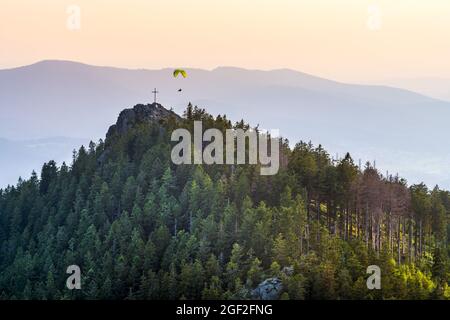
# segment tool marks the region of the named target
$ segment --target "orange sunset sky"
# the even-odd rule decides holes
[[[343,81],[363,81],[393,77],[450,77],[450,1],[445,0],[281,0],[40,0],[0,0],[0,69],[30,64],[43,59],[73,60],[92,64],[134,68],[195,67],[210,69],[220,66],[233,66],[261,69],[288,68]],[[72,13],[66,9],[71,5],[80,7],[80,29],[71,30],[67,25]]]

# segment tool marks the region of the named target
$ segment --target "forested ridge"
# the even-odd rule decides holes
[[[244,121],[233,124],[224,116],[214,117],[202,109],[189,105],[182,118],[167,114],[152,121],[137,122],[121,131],[111,130],[106,139],[75,151],[72,164],[58,166],[53,160],[43,165],[41,173],[0,191],[0,299],[250,299],[254,288],[266,278],[279,278],[283,284],[279,299],[449,299],[449,239],[450,193],[436,187],[429,189],[423,184],[409,186],[399,177],[382,175],[370,162],[360,169],[348,154],[341,160],[334,159],[320,146],[299,142],[290,150],[287,139],[282,141],[280,171],[275,176],[261,176],[257,165],[174,165],[171,161],[171,132],[181,126],[192,130],[194,120],[202,120],[204,129],[250,128]],[[66,267],[80,265],[82,273],[82,290],[66,289]],[[378,265],[382,271],[381,290],[368,290],[366,268],[370,265]]]

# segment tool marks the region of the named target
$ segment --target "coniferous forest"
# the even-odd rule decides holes
[[[204,129],[250,128],[244,120],[234,124],[224,116],[214,117],[202,109],[189,105],[183,117],[167,116],[148,121],[138,121],[121,132],[111,131],[105,139],[75,151],[71,164],[44,163],[41,173],[0,191],[0,299],[252,299],[259,284],[268,279],[276,279],[282,283],[278,299],[449,299],[449,240],[450,192],[423,185],[409,185],[401,177],[382,174],[370,163],[360,166],[347,154],[343,159],[334,159],[319,145],[299,141],[292,149],[287,140],[282,140],[280,170],[275,176],[260,176],[258,165],[174,165],[171,161],[171,132],[181,126],[192,130],[194,120],[202,120]],[[67,269],[69,265],[79,265],[82,273],[81,291],[66,289]],[[368,290],[366,268],[375,264],[381,269],[381,290]]]

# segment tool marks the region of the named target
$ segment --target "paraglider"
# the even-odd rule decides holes
[[[176,79],[180,73],[183,77],[184,78],[188,77],[187,76],[187,74],[185,70],[181,69],[175,69],[173,73],[173,75]]]
[[[180,73],[184,79],[185,78],[187,77],[187,72],[185,70],[181,69],[175,69],[173,72],[173,77],[176,78],[177,78]],[[178,92],[182,92],[182,91],[181,87],[179,90],[178,88]]]

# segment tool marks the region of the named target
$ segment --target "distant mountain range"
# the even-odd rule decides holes
[[[419,78],[399,78],[385,79],[381,81],[372,81],[367,84],[382,83],[386,85],[413,91],[424,94],[428,96],[447,101],[450,101],[450,79],[446,78],[430,77],[423,77]]]
[[[211,114],[225,114],[233,120],[248,119],[255,125],[268,129],[280,129],[281,134],[294,142],[302,140],[324,145],[328,150],[341,156],[348,150],[356,160],[376,160],[378,168],[394,173],[398,172],[412,183],[423,181],[430,185],[438,184],[442,187],[450,188],[450,150],[446,148],[450,130],[450,103],[405,90],[384,86],[358,85],[341,83],[286,69],[263,71],[224,67],[209,71],[197,69],[186,69],[189,77],[173,79],[172,69],[150,70],[134,70],[93,66],[68,61],[44,61],[28,66],[0,71],[0,137],[16,140],[26,140],[58,136],[96,139],[104,137],[104,132],[116,119],[121,110],[139,103],[153,102],[153,88],[159,89],[157,101],[168,108],[173,107],[176,112],[181,113],[189,102],[205,108]],[[27,176],[30,166],[25,165],[15,173]],[[14,174],[8,163],[1,163],[3,169]],[[0,186],[12,182],[0,175]],[[41,149],[42,156],[51,159],[51,154]],[[76,144],[62,152],[69,155]],[[9,158],[14,159],[20,157],[11,151]],[[75,143],[80,140],[67,140]]]

